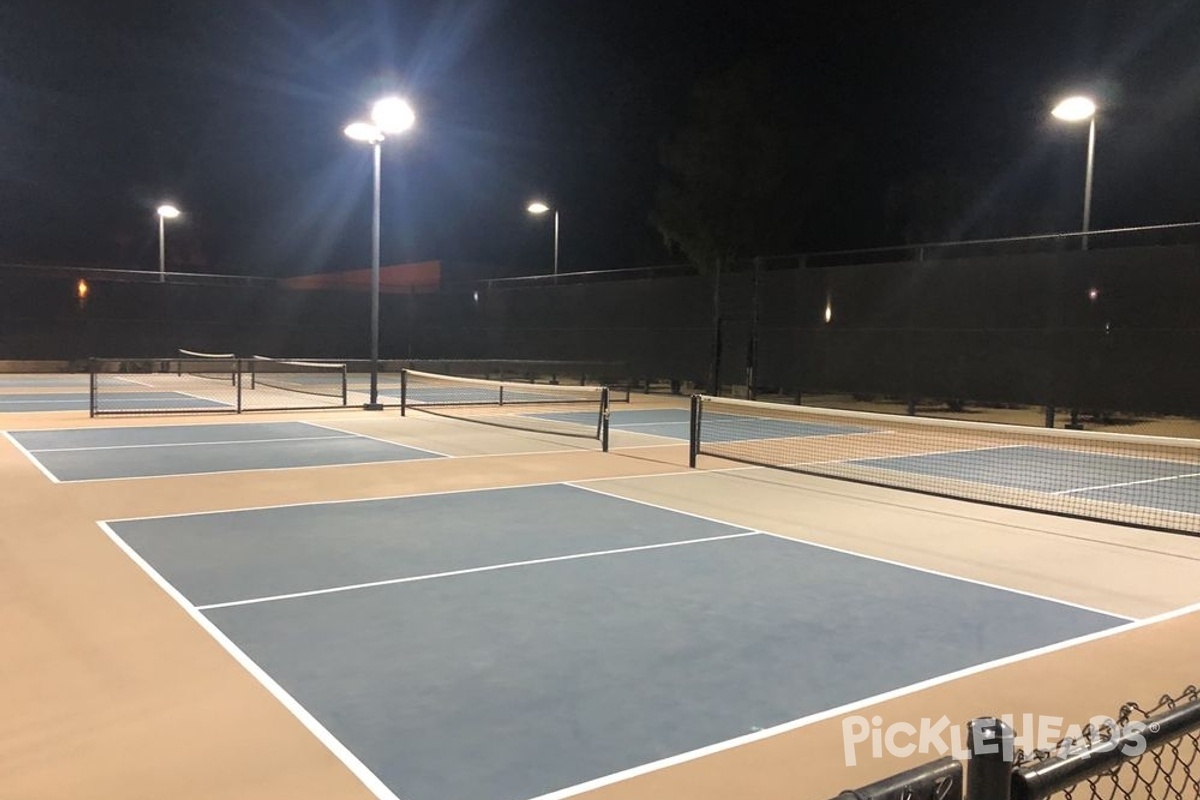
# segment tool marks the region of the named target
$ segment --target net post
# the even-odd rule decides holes
[[[176,362],[176,371],[177,377],[182,377],[183,373],[183,361],[182,357],[179,357]]]
[[[406,416],[407,396],[407,383],[408,369],[402,369],[400,374],[401,380],[400,414],[402,417]]]
[[[94,357],[89,359],[89,418],[95,418],[97,410],[97,372],[98,362]]]
[[[1012,774],[1014,755],[1014,733],[1012,727],[997,718],[978,718],[968,723],[968,747],[971,757],[967,773],[965,800],[1012,800]]]
[[[348,384],[347,367],[344,363],[341,370],[341,396],[342,406],[344,407],[348,405]]]
[[[599,431],[598,431],[601,442],[602,452],[609,452],[609,433],[610,405],[609,388],[606,386],[601,388]]]
[[[693,395],[691,398],[691,404],[689,422],[689,468],[695,468],[696,464],[699,447],[700,415],[700,395]]]
[[[241,414],[243,410],[243,395],[242,390],[243,386],[242,377],[243,372],[242,367],[243,362],[240,360],[235,360],[234,365],[235,394],[236,396],[236,413]]]
[[[504,387],[502,384],[499,388],[499,405],[502,406],[504,405]]]

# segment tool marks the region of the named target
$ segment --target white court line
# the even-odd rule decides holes
[[[1052,492],[1051,495],[1062,495],[1139,485],[1183,479],[1200,477],[1200,472],[1173,475],[1147,479],[1114,483]],[[1176,511],[1174,513],[1190,513]],[[1136,502],[1131,505],[1141,505]]]
[[[668,548],[760,535],[757,531],[747,530],[742,526],[735,526],[743,529],[738,533],[661,543],[572,554],[482,566],[422,575],[380,580],[312,590],[209,604],[197,606],[199,611],[237,607],[294,599],[326,595],[379,587],[397,585],[521,567]]]
[[[140,429],[180,427],[210,427],[218,425],[243,425],[252,426],[286,424],[305,424],[299,420],[264,420],[260,418],[251,418],[232,416],[219,416],[213,409],[213,415],[197,420],[184,415],[171,416],[163,415],[137,418],[137,425],[107,425],[98,428],[93,425],[69,426],[53,428],[21,428],[16,431],[21,433],[44,432],[84,431],[94,432],[99,431],[123,431],[131,429]],[[136,417],[135,413],[126,415],[126,419]]]
[[[236,399],[233,403],[223,400],[219,400],[209,396],[204,396],[176,388],[164,387],[166,388],[153,387],[163,392],[180,395],[216,405],[203,407],[202,410],[208,409],[214,412],[219,408],[226,409],[236,409]],[[236,386],[231,383],[228,388],[232,391],[236,391]]]
[[[8,431],[3,431],[3,436],[53,483],[61,483],[60,479],[56,476],[11,435]]]
[[[793,468],[834,464],[841,464],[881,470],[891,473],[900,472],[915,476],[927,478],[942,478],[978,484],[979,482],[968,478],[950,477],[899,468],[889,468],[870,462],[892,461],[903,459],[914,459],[919,458],[993,451],[1025,447],[1022,445],[999,445],[986,447],[953,449],[906,454],[876,456],[808,462],[795,462],[789,466]]]
[[[664,443],[651,444],[629,445],[617,445],[610,443],[610,452],[619,450],[623,451],[627,450],[650,449],[662,449],[668,447],[686,447],[689,442],[685,439],[680,439],[675,437],[629,431],[613,431],[617,433],[628,433],[634,436],[643,437],[658,438],[666,440]]]
[[[75,447],[51,448],[40,448],[29,451],[36,453],[96,451],[131,449],[176,447],[221,446],[286,442],[349,439],[361,438],[351,434],[340,436],[320,436],[255,439],[203,441],[197,442],[175,442]]]
[[[118,518],[106,520],[111,523],[180,518],[186,517],[237,513],[312,506],[388,501],[479,492],[487,492],[561,485],[567,485],[576,488],[587,488],[576,484],[585,483],[745,471],[767,469],[759,466],[738,466],[700,471],[691,469],[669,472],[632,475],[606,476],[580,479],[572,483],[565,483],[561,481],[542,481],[516,484],[433,491],[359,498],[320,500],[186,512],[127,518]],[[541,455],[541,453],[517,454],[520,455]],[[401,462],[372,462],[377,463],[405,463]],[[676,513],[687,514],[688,512],[676,511]],[[738,528],[749,529],[738,524]],[[90,481],[69,481],[73,483]],[[553,451],[558,452],[577,452],[573,451]],[[360,465],[342,465],[347,466],[364,466]]]
[[[1099,609],[1052,597],[927,568],[872,555],[849,550],[813,541],[776,533],[760,529],[751,529],[766,536],[797,544],[809,546],[930,575],[1032,598],[1093,613],[1129,621],[1135,619],[1124,615]],[[582,490],[620,499],[657,509],[693,517],[702,520],[740,528],[749,528],[749,526],[692,513],[613,493],[590,487],[575,486]]]
[[[291,695],[272,678],[213,623],[209,620],[153,567],[125,542],[105,522],[98,522],[99,526],[109,538],[200,626],[289,711],[380,800],[400,800],[397,796],[362,762]]]
[[[1126,633],[1200,611],[1199,603],[1145,619],[961,669],[775,726],[635,767],[535,797],[529,800],[561,800],[664,769],[804,728],[817,723],[991,670]]]
[[[735,472],[755,470],[762,473],[764,484],[832,496],[843,500],[848,498],[854,501],[898,507],[910,511],[979,523],[978,516],[943,509],[920,508],[902,500],[913,495],[913,490],[904,489],[892,484],[884,484],[857,478],[842,479],[827,474],[797,470],[782,470],[749,464],[741,467],[707,468],[663,475],[679,475]],[[1200,560],[1194,556],[1123,542],[1096,539],[1046,527],[1007,520],[1001,523],[990,523],[1033,533],[1112,547],[1191,561]],[[1039,512],[1017,506],[991,506],[1007,513],[1021,514],[1039,521],[1044,520],[1061,519],[1062,515]],[[886,492],[896,499],[868,498],[858,494],[832,490],[837,484],[868,487],[872,491]],[[926,497],[963,507],[967,510],[980,503],[957,496],[919,492]],[[803,486],[782,479],[791,476],[811,477],[823,482],[822,488],[807,485]],[[1110,527],[1124,527],[1121,523],[1089,518],[1081,518],[1086,524]],[[1180,533],[1153,529],[1138,529],[1140,533],[1162,536],[1177,537]],[[622,479],[614,477],[578,481],[585,482]],[[652,478],[658,476],[646,473],[635,478]],[[770,476],[779,476],[782,480],[765,480]],[[1175,514],[1183,514],[1188,512],[1171,511]]]
[[[841,476],[819,473],[806,472],[804,468],[836,464],[883,471],[890,474],[901,473],[913,476],[957,481],[977,486],[981,485],[994,486],[998,484],[982,484],[978,481],[967,478],[942,476],[899,468],[891,468],[868,463],[874,461],[888,461],[893,460],[1007,449],[1025,446],[1021,445],[1004,445],[979,448],[971,448],[885,456],[869,456],[859,458],[793,462],[776,465],[770,465],[752,461],[733,455],[721,455],[701,450],[698,455],[729,461],[736,461],[756,466],[763,469],[778,469],[832,479],[841,479]],[[893,484],[877,484],[883,488],[889,488],[898,491],[912,491]],[[768,440],[732,440],[713,444],[737,444],[749,441],[770,441]],[[1003,488],[1014,489],[1018,487],[999,485]],[[894,433],[891,431],[882,431],[879,433]],[[822,438],[814,436],[805,438]]]
[[[125,375],[117,375],[114,379],[128,382],[137,385],[149,388],[159,388],[152,384],[142,381],[136,380]]]
[[[203,396],[169,385],[169,381],[162,384],[150,384],[120,376],[120,378],[164,394],[172,394],[199,400],[213,405],[203,407],[198,410],[215,412],[219,409],[234,409],[237,404],[207,396]],[[99,406],[104,405],[100,401],[103,392],[98,392],[97,401]],[[231,381],[227,388],[229,390],[236,390]],[[190,406],[178,410],[191,410]],[[138,396],[134,394],[130,399],[134,399]],[[179,376],[171,375],[172,379]],[[148,400],[144,402],[155,402]]]
[[[447,458],[454,458],[449,454],[432,450],[427,448],[419,447],[407,444],[403,444],[378,437],[347,430],[329,425],[311,422],[302,422],[301,424],[307,425],[318,428],[346,434],[394,446],[398,446]]]
[[[753,442],[773,442],[793,440],[807,441],[835,437],[866,436],[893,435],[897,431],[889,430],[868,430],[864,431],[850,431],[804,434],[785,436],[773,436],[757,438],[735,439],[712,441],[708,441],[708,446],[735,445]],[[698,455],[708,455],[719,458],[727,458],[727,457],[704,451],[703,431]]]
[[[533,800],[559,800],[678,764],[683,763],[756,741],[769,738],[862,708],[1012,663],[1113,636],[1200,610],[1200,603],[1160,615],[1029,651],[949,673],[833,709],[821,712],[770,728],[636,767],[540,796]],[[717,522],[721,521],[671,509],[666,510]],[[468,489],[461,492],[489,491],[492,489]],[[368,500],[329,501],[331,502],[367,502]],[[164,516],[193,516],[198,514],[193,513]],[[698,474],[692,470],[677,474]],[[575,486],[580,489],[596,491],[587,487]],[[495,490],[518,487],[495,487]],[[305,503],[296,505],[314,505],[320,503]],[[451,494],[459,492],[435,493],[427,494]],[[742,535],[754,535],[752,531]],[[617,496],[625,501],[631,499]]]
[[[377,497],[306,501],[207,511],[196,511],[127,518],[108,519],[108,523],[130,522],[249,512],[301,507],[376,502],[479,492],[503,491],[507,489],[532,488],[547,486],[562,485],[557,481],[545,481],[511,486],[498,486],[422,492],[404,495],[392,495]]]
[[[612,422],[610,419],[610,427],[620,430],[636,427],[690,425],[690,420],[684,420],[649,422]]]
[[[365,467],[433,460],[428,457],[419,456],[412,458],[394,458],[379,460],[344,462],[337,462],[322,464],[256,468],[252,467],[234,469],[145,475],[72,479],[60,481],[68,484],[153,480],[236,474],[254,474],[303,470]]]
[[[919,566],[881,557],[849,550],[830,545],[771,532],[759,530],[764,535],[779,539],[856,557],[956,581],[1023,596],[1096,614],[1134,622],[1137,618],[1041,594]]]

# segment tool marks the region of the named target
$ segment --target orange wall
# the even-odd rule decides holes
[[[437,291],[440,286],[441,261],[424,262],[380,267],[380,288],[383,293],[417,293]],[[371,273],[369,269],[329,273],[320,273],[286,279],[280,282],[285,288],[305,290],[332,289],[367,291],[370,287]]]

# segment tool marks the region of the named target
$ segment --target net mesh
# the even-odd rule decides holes
[[[1200,440],[1045,429],[780,405],[697,395],[693,400],[691,443],[693,464],[697,456],[706,455],[757,465],[987,503],[1195,534],[1200,532]]]
[[[270,389],[338,400],[344,406],[347,402],[347,365],[343,363],[334,363],[291,360],[255,356],[245,364],[250,374],[250,389]]]
[[[466,378],[404,369],[402,373],[401,414],[411,409],[433,414],[515,429],[600,440],[606,451],[608,446],[608,388],[593,386],[566,386]],[[569,411],[561,410],[564,405],[571,407]]]
[[[345,366],[270,359],[238,359],[222,354],[205,354],[198,356],[130,361],[126,359],[90,359],[89,406],[91,415],[195,413],[240,413],[244,411],[274,411],[337,408],[348,405]]]
[[[186,376],[206,380],[212,380],[235,385],[237,380],[238,362],[235,354],[222,354],[210,353],[180,348],[178,352],[177,373],[180,377]]]

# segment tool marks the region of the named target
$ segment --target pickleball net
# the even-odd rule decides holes
[[[459,377],[406,369],[401,372],[401,414],[406,415],[409,410],[489,425],[533,432],[599,440],[604,451],[609,447],[609,388],[601,386],[541,384]]]
[[[698,456],[711,456],[736,462],[990,504],[1157,529],[1200,534],[1200,440],[1040,428],[781,405],[696,395],[691,401],[690,464],[696,466]]]
[[[236,385],[239,367],[236,355],[231,353],[212,353],[179,348],[176,369],[177,375],[215,381]]]
[[[256,355],[244,362],[243,370],[249,374],[249,386],[251,390],[270,389],[330,399],[342,405],[348,405],[348,378],[347,365],[343,363],[320,362],[283,359]]]
[[[247,411],[281,411],[341,408],[348,406],[349,394],[347,364],[261,357],[239,358],[233,355],[180,349],[177,356],[166,359],[90,359],[89,411],[92,416],[124,414],[221,413],[241,413]]]

